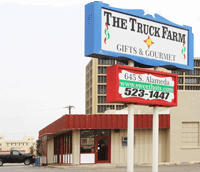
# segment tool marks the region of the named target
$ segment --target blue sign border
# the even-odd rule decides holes
[[[148,14],[144,16],[144,10],[132,10],[122,9],[111,7],[107,4],[95,1],[85,5],[85,56],[89,57],[104,58],[124,59],[128,60],[129,59],[136,61],[137,63],[141,65],[137,65],[140,67],[145,67],[160,66],[169,69],[186,69],[193,70],[194,68],[194,36],[192,32],[192,27],[184,25],[182,26],[176,24],[164,18],[158,14],[155,14],[153,18],[153,16]],[[169,62],[141,57],[138,56],[125,54],[102,50],[101,47],[101,9],[103,8],[130,15],[153,21],[183,29],[188,30],[188,45],[187,49],[188,53],[187,65],[178,64],[178,63]]]

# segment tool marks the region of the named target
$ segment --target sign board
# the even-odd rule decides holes
[[[86,146],[90,145],[94,145],[94,138],[81,138],[81,145],[86,145]]]
[[[101,58],[112,58],[119,59],[124,58],[133,60],[141,64],[149,66],[161,66],[168,69],[179,68],[193,70],[193,37],[192,28],[188,26],[181,26],[169,21],[156,13],[154,17],[150,15],[144,15],[144,10],[125,10],[111,7],[107,4],[99,2],[93,2],[85,5],[85,56]]]
[[[133,67],[127,66],[118,65],[114,65],[107,68],[107,98],[106,103],[123,103],[127,104],[129,103],[133,103],[141,105],[153,105],[169,107],[172,106],[177,106],[177,83],[178,75],[176,74],[150,70]]]

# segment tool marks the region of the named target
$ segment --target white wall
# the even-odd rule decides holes
[[[47,145],[47,162],[48,164],[53,163],[54,163],[54,138],[50,139],[52,140],[48,140]]]
[[[145,129],[141,130],[135,130],[134,132],[135,138],[134,157],[134,163],[140,164],[143,163],[151,163],[152,161],[152,130],[148,129],[144,130]],[[116,164],[126,164],[127,162],[127,146],[123,147],[122,144],[122,137],[126,137],[127,135],[127,130],[122,130],[121,129],[119,133],[117,133],[113,130],[111,130],[111,163]],[[159,162],[165,162],[166,160],[166,145],[166,139],[168,134],[168,130],[159,130]]]
[[[80,130],[73,130],[72,133],[72,163],[75,164],[79,164],[80,162],[79,163],[80,155]]]
[[[199,161],[200,159],[200,131],[199,134],[199,138],[198,140],[199,146],[192,147],[187,147],[183,146],[182,141],[182,122],[196,122],[200,123],[200,91],[189,91],[185,90],[183,91],[178,91],[178,106],[176,107],[171,108],[170,123],[170,161],[173,162],[180,162]]]

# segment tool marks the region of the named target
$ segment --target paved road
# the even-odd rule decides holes
[[[74,172],[126,172],[126,168],[125,167],[121,168],[111,167],[97,167],[90,165],[92,166],[82,166],[74,167],[76,166],[64,167],[65,166],[53,168],[51,167],[42,167],[30,166],[26,166],[23,164],[4,164],[4,166],[0,167],[0,172],[55,172],[59,171]],[[200,172],[200,164],[194,164],[192,165],[187,164],[183,165],[163,165],[159,166],[159,172]],[[151,172],[152,170],[151,166],[138,166],[134,167],[134,172]]]

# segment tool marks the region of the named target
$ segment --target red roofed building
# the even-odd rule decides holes
[[[43,152],[43,164],[58,163],[68,164],[105,163],[122,164],[126,164],[127,142],[127,115],[106,114],[104,115],[65,115],[55,121],[39,131],[39,139],[42,140]],[[135,158],[136,162],[141,162],[140,156],[144,156],[144,152],[149,159],[148,162],[151,161],[152,123],[152,115],[134,115],[135,117],[134,121],[135,135],[135,152],[139,152],[138,157]],[[165,145],[168,131],[170,127],[170,115],[159,115],[159,126],[160,130],[159,135],[162,139],[159,145],[159,152],[163,156],[159,157],[159,161],[167,161],[164,159],[166,156]]]

